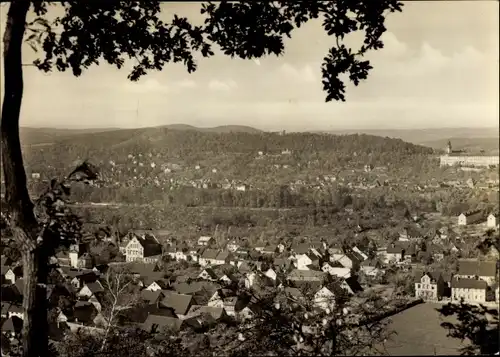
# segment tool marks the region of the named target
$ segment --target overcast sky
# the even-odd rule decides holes
[[[286,41],[286,54],[280,58],[266,57],[258,61],[233,59],[220,55],[198,61],[199,69],[191,75],[180,65],[169,65],[161,72],[152,72],[137,83],[127,82],[127,71],[120,71],[106,64],[90,69],[81,78],[75,78],[69,73],[42,73],[31,67],[25,67],[25,89],[21,125],[43,127],[136,127],[183,123],[203,127],[230,124],[248,125],[266,130],[307,130],[397,128],[468,127],[497,127],[499,107],[498,58],[499,6],[497,1],[415,1],[405,3],[403,13],[391,14],[387,19],[387,31],[383,38],[386,47],[370,56],[374,68],[368,79],[357,87],[348,86],[347,102],[324,103],[325,94],[322,90],[320,64],[332,41],[323,31],[319,22],[311,22],[294,32],[292,39]],[[163,4],[165,12],[177,12],[199,21],[199,3]],[[34,58],[28,46],[24,52],[25,63]],[[2,7],[2,32],[5,25],[6,5]]]

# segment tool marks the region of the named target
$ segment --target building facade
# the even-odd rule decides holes
[[[456,165],[468,167],[485,167],[498,166],[500,160],[499,156],[491,156],[471,155],[467,155],[462,152],[454,152],[449,141],[446,150],[446,155],[440,156],[440,166],[451,166]]]

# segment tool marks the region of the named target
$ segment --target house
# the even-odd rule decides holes
[[[222,265],[230,261],[231,257],[231,255],[229,251],[227,250],[223,250],[219,252],[218,253],[215,259],[212,263],[214,265]]]
[[[385,259],[386,264],[390,263],[403,262],[411,262],[411,256],[415,253],[414,246],[407,242],[403,241],[399,241],[391,244],[386,248]]]
[[[205,249],[198,259],[200,266],[204,267],[206,266],[215,265],[218,260],[219,251],[215,249]]]
[[[354,265],[352,258],[351,258],[345,254],[332,254],[330,257],[330,261],[332,262],[336,262],[340,263],[343,267],[351,269]]]
[[[499,219],[498,221],[499,215],[498,213],[493,213],[487,216],[487,227],[490,228],[497,228],[497,227],[499,224]]]
[[[202,279],[212,281],[217,281],[218,279],[218,275],[215,273],[213,269],[210,268],[206,268],[202,270],[202,271],[198,276],[199,279]]]
[[[210,246],[215,243],[215,239],[211,237],[207,236],[201,236],[198,240],[198,245],[201,246],[207,247]]]
[[[326,273],[331,274],[329,275],[340,277],[338,278],[343,278],[350,277],[351,272],[351,268],[339,267],[335,267],[330,264],[327,262],[325,262],[322,267],[321,270]]]
[[[70,280],[71,286],[76,290],[80,290],[86,283],[90,283],[95,282],[98,278],[98,276],[92,271],[78,271],[80,272],[76,272],[75,276]]]
[[[77,267],[81,269],[92,269],[94,265],[94,261],[91,255],[87,252],[84,253],[78,257],[77,262]]]
[[[89,326],[94,326],[94,321],[99,313],[96,307],[92,303],[85,301],[77,301],[74,307],[72,319],[74,323]]]
[[[4,321],[2,321],[1,329],[2,335],[4,335],[9,338],[19,336],[21,333],[23,325],[23,320],[15,316],[14,316],[10,318],[9,318]]]
[[[435,301],[440,300],[444,296],[445,284],[444,280],[441,274],[437,273],[432,273],[426,272],[419,278],[415,284],[415,296],[424,300],[431,300]]]
[[[233,240],[226,245],[226,249],[230,251],[231,252],[236,252],[240,247],[240,245],[235,241],[237,240]]]
[[[344,278],[340,286],[342,288],[350,294],[353,295],[363,291],[363,289],[355,276],[351,276],[347,278]]]
[[[245,287],[248,289],[257,285],[263,287],[268,286],[266,287],[270,287],[275,286],[276,281],[267,275],[260,271],[256,271],[258,272],[250,272],[246,274],[243,280],[244,282]]]
[[[318,258],[312,254],[306,253],[304,254],[299,254],[295,255],[296,265],[297,269],[302,270],[309,270],[308,266],[319,262]]]
[[[458,216],[458,220],[457,224],[460,226],[465,226],[471,224],[477,223],[483,219],[483,212],[480,210],[472,210],[474,211],[469,211],[462,213]]]
[[[264,275],[273,280],[276,281],[277,277],[277,274],[275,270],[271,268],[268,269],[268,270],[264,272]]]
[[[268,245],[262,249],[261,252],[264,254],[269,255],[274,254],[278,252],[278,248],[277,245]]]
[[[180,261],[182,260],[187,261],[190,254],[189,253],[189,249],[186,245],[177,247],[174,257],[174,258],[176,261]]]
[[[9,267],[2,267],[2,273],[4,277],[5,282],[12,284],[16,284],[14,283],[20,278],[22,278],[23,272],[22,273],[23,270],[21,266],[16,266],[18,267],[7,268]]]
[[[180,331],[184,323],[184,321],[174,317],[158,315],[154,314],[149,314],[144,322],[142,323],[141,328],[147,332],[152,334],[156,333],[160,333],[169,331],[173,331],[175,332]]]
[[[462,298],[466,302],[484,303],[486,300],[487,283],[485,281],[481,280],[466,278],[457,277],[452,279],[451,286],[452,291],[451,294],[452,301],[460,301]]]
[[[314,294],[314,305],[328,312],[329,311],[333,310],[335,306],[335,294],[330,290],[326,287],[322,287],[321,289]]]
[[[193,305],[189,311],[187,317],[184,321],[189,325],[195,327],[200,327],[214,325],[219,321],[225,319],[227,315],[223,307],[219,307],[201,306],[197,305]]]
[[[175,292],[165,292],[165,296],[163,300],[159,303],[164,307],[173,309],[173,310],[179,319],[183,319],[187,314],[190,308],[193,303],[193,296],[184,294],[180,294]]]
[[[24,316],[22,305],[18,303],[14,303],[3,301],[2,304],[1,314],[2,318],[10,318],[14,316],[23,320]]]
[[[321,286],[324,281],[326,277],[326,273],[321,271],[309,270],[300,270],[296,269],[291,271],[287,276],[287,280],[296,286],[302,285],[304,284],[308,284],[316,286]]]
[[[168,288],[169,283],[165,280],[167,279],[159,278],[161,279],[155,279],[151,281],[147,281],[151,279],[145,279],[145,283],[146,282],[144,291],[150,291],[154,292],[163,290]]]
[[[365,261],[360,264],[360,271],[367,276],[371,277],[375,277],[383,273],[383,270],[382,270],[378,268],[367,260],[368,261]]]
[[[96,295],[97,294],[104,292],[104,289],[101,283],[97,280],[98,281],[88,283],[84,283],[84,285],[77,295],[79,297],[84,297],[89,298]]]
[[[456,277],[468,278],[473,279],[479,279],[485,281],[489,286],[493,285],[496,279],[497,275],[497,261],[480,261],[476,259],[459,259],[458,264],[458,272],[456,273]]]
[[[74,244],[70,246],[68,254],[70,266],[73,268],[78,268],[91,269],[93,265],[92,264],[92,259],[88,253],[86,244],[81,243],[79,244]],[[85,256],[80,261],[80,259],[85,253]]]
[[[356,246],[351,249],[356,253],[358,253],[356,254],[362,258],[361,262],[362,261],[364,261],[368,259],[369,258],[368,255]]]
[[[140,293],[140,300],[146,303],[147,304],[155,305],[162,301],[165,296],[162,290],[153,290],[155,291],[149,290],[142,290]]]
[[[427,251],[431,254],[434,261],[441,261],[443,258],[444,260],[444,248],[437,244],[431,244],[427,246]]]
[[[162,255],[162,246],[155,236],[147,233],[141,236],[135,236],[127,243],[125,254],[127,262],[140,261],[146,263],[154,263],[160,260]]]

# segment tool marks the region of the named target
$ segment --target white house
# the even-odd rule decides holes
[[[11,283],[11,284],[15,284],[16,280],[16,275],[13,270],[12,268],[9,268],[5,274],[4,273],[5,280]]]
[[[307,254],[299,254],[295,256],[297,269],[302,270],[309,270],[308,266],[313,263],[313,261],[312,257]]]
[[[326,262],[321,268],[324,272],[328,273],[333,276],[336,276],[340,278],[345,278],[350,277],[351,268],[339,267],[333,267],[328,263]]]
[[[484,281],[490,286],[494,284],[497,273],[497,268],[496,261],[480,261],[476,259],[459,259],[458,264],[458,272],[456,273],[456,277],[466,278],[473,279],[479,279]]]
[[[458,216],[458,224],[459,226],[463,226],[476,223],[483,219],[483,215],[482,211],[478,210],[473,210],[475,211],[470,211],[462,213]]]
[[[332,311],[335,306],[335,296],[333,292],[331,291],[326,287],[322,287],[314,296],[314,304],[318,307],[326,311],[328,310]]]
[[[440,274],[438,278],[433,276],[429,273],[424,273],[418,282],[415,283],[415,295],[417,298],[421,298],[425,300],[434,300],[434,301],[438,300],[438,297],[442,296],[444,288],[444,282]]]
[[[208,246],[214,243],[215,243],[215,239],[211,237],[207,236],[201,236],[198,240],[198,245],[203,246]]]
[[[145,290],[150,291],[155,291],[162,290],[162,288],[157,282],[153,281],[150,285],[145,288]]]
[[[89,283],[85,283],[81,290],[76,294],[80,297],[85,297],[89,298],[93,296],[97,293],[105,291],[104,290],[104,289],[100,282],[97,279],[95,282]]]
[[[146,233],[143,237],[135,236],[130,240],[126,246],[125,250],[126,262],[141,261],[145,263],[152,263],[156,262],[161,259],[162,251],[162,247],[158,240],[154,236]]]
[[[340,263],[343,267],[351,269],[353,266],[353,261],[348,257],[344,254],[332,254],[330,257],[330,261],[332,262],[336,262]]]
[[[384,272],[374,266],[370,265],[363,265],[363,263],[360,267],[361,272],[367,276],[374,277]]]
[[[490,228],[496,228],[498,225],[499,224],[498,219],[499,216],[498,213],[491,213],[487,218],[487,227]]]
[[[245,288],[249,289],[250,288],[252,287],[254,283],[257,276],[256,273],[252,272],[247,274],[246,274],[244,282]]]
[[[275,281],[276,281],[277,277],[277,275],[275,271],[271,268],[269,268],[265,273],[264,271],[264,275]]]
[[[467,302],[482,303],[486,302],[486,298],[487,284],[485,281],[473,279],[465,278],[454,278],[451,283],[452,295],[452,301],[459,301],[463,298]]]
[[[219,291],[215,291],[213,295],[210,298],[207,304],[207,306],[224,308],[222,307],[224,307],[223,299],[219,293]]]
[[[175,253],[175,259],[176,261],[180,261],[182,260],[186,261],[188,258],[189,253],[186,250],[185,252],[181,250],[177,250]]]

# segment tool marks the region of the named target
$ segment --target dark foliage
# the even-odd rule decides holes
[[[462,302],[458,304],[450,303],[436,310],[445,317],[451,316],[459,320],[455,323],[449,322],[444,322],[440,325],[448,331],[448,335],[468,344],[460,350],[462,355],[493,355],[499,351],[499,339],[498,310],[495,308],[489,308],[483,305],[478,306]]]

